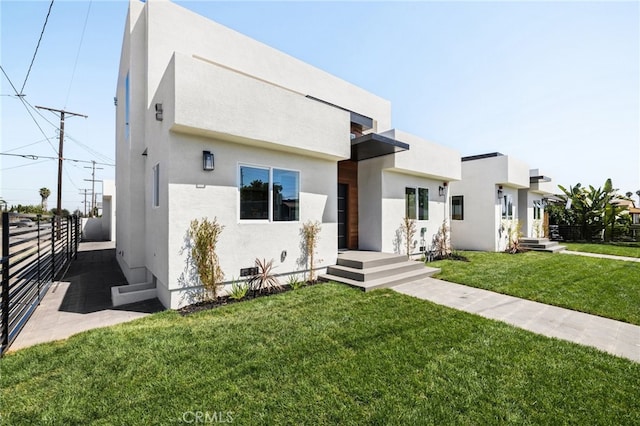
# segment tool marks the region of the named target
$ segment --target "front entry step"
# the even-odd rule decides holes
[[[538,251],[550,252],[554,253],[565,250],[567,246],[561,246],[555,241],[551,241],[547,238],[520,238],[519,242],[522,247],[529,250]]]
[[[440,269],[427,267],[421,262],[407,260],[406,256],[386,253],[358,251],[349,251],[338,255],[337,265],[329,267],[326,274],[320,275],[319,279],[323,281],[334,281],[342,283],[368,291],[380,288],[386,288],[428,277],[440,272]]]

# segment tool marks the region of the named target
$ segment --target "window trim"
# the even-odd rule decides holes
[[[512,220],[515,218],[514,211],[513,194],[504,194],[501,201],[501,219],[506,220]],[[509,212],[509,208],[511,208],[511,212]]]
[[[160,163],[156,163],[156,165],[151,169],[153,170],[152,177],[152,208],[160,208]]]
[[[464,195],[453,195],[455,196],[451,196],[451,220],[458,220],[463,221],[464,219]],[[454,216],[454,201],[456,201],[457,200],[461,201],[460,202],[460,216],[459,218]]]
[[[533,204],[533,218],[534,220],[538,220],[542,219],[542,212],[543,210],[540,202],[538,201],[534,201]]]
[[[412,186],[405,186],[405,196],[404,200],[405,210],[404,215],[412,220],[423,221],[429,221],[429,215],[430,191],[428,187]],[[427,198],[426,199],[426,215],[420,215],[425,210],[420,208],[420,195],[422,191],[426,191]],[[414,199],[413,214],[410,218],[408,214],[410,210],[409,205],[409,201],[407,197],[410,190],[413,191]]]
[[[238,223],[299,223],[301,215],[300,212],[301,208],[300,195],[302,191],[301,171],[297,169],[261,165],[251,163],[239,162],[237,164],[237,181],[236,185],[237,191],[237,199],[236,203],[237,213],[237,219]],[[268,214],[266,219],[241,219],[241,186],[242,182],[241,171],[241,167],[248,167],[257,169],[268,170],[268,197],[267,202]],[[273,170],[277,170],[297,173],[298,177],[298,216],[297,220],[283,221],[285,220],[274,220],[274,213],[273,204],[274,200],[273,181]]]

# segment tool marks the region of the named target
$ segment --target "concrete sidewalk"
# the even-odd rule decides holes
[[[581,256],[607,259],[634,262],[640,262],[640,258],[629,257],[625,256],[620,256],[604,254],[597,253],[583,252],[565,250],[560,252],[562,254],[576,255]]]
[[[518,298],[493,292],[431,278],[425,278],[420,280],[392,287],[395,291],[456,309],[505,322],[514,326],[543,335],[562,339],[599,349],[640,363],[640,326],[630,324],[601,317]]]
[[[165,309],[159,301],[155,299],[122,306],[116,308],[112,307],[110,286],[126,284],[126,280],[117,264],[115,256],[115,246],[113,242],[82,242],[80,246],[77,260],[72,261],[69,269],[59,282],[54,282],[28,322],[8,350],[10,352],[39,343],[47,342],[67,338],[74,334],[95,328],[108,326],[136,319]]]

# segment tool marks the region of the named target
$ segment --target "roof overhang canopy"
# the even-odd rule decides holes
[[[530,183],[546,182],[550,182],[553,180],[549,177],[545,176],[541,175],[542,176],[531,176],[530,179]]]
[[[384,136],[373,133],[357,137],[351,140],[351,159],[355,161],[359,161],[391,154],[408,150],[410,148],[409,144]]]

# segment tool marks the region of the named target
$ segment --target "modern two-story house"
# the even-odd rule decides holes
[[[403,245],[397,244],[398,229],[405,215],[415,219],[421,232],[415,250],[429,241],[448,217],[450,183],[461,178],[460,156],[456,151],[391,128],[391,105],[388,101],[270,47],[165,0],[131,1],[126,21],[117,86],[116,139],[117,259],[129,283],[154,282],[159,300],[172,309],[192,302],[199,283],[187,270],[188,226],[193,219],[214,218],[224,227],[218,246],[219,261],[228,282],[254,263],[255,258],[275,259],[277,274],[297,274],[309,267],[302,260],[300,229],[308,220],[321,222],[317,259],[319,272],[336,263],[339,250],[366,250],[402,253]]]
[[[530,169],[526,163],[512,157],[497,152],[486,154],[462,157],[462,179],[451,183],[451,240],[454,248],[466,250],[503,251],[508,247],[510,235],[516,238],[520,232],[525,237],[544,238],[544,198],[553,193],[553,185],[550,178],[540,174],[537,169]]]

